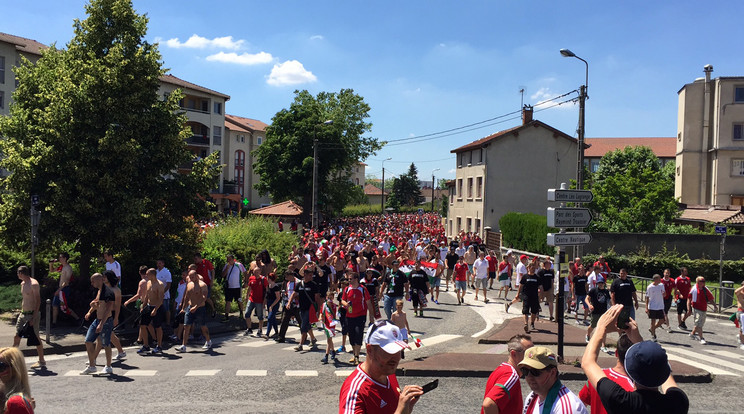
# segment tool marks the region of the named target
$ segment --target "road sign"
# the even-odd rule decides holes
[[[587,227],[592,220],[592,216],[588,208],[555,208],[549,207],[547,210],[547,223],[548,227],[561,228],[580,228]]]
[[[715,228],[715,232],[716,234],[725,235],[727,232],[727,226],[723,225],[716,225]]]
[[[590,243],[592,239],[591,234],[585,233],[570,232],[568,233],[547,233],[547,244],[551,246],[560,246],[581,245]]]
[[[569,202],[587,203],[593,201],[593,193],[589,190],[574,190],[552,189],[548,189],[548,201]]]

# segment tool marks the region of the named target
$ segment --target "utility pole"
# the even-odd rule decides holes
[[[385,199],[385,175],[384,162],[392,159],[390,156],[382,161],[382,183],[381,181],[382,187],[381,185],[382,190],[381,197],[381,214],[385,213],[384,207]]]
[[[439,168],[432,170],[432,200],[431,211],[433,214],[434,210],[434,198],[435,190],[434,192],[435,182],[435,177],[434,172],[438,171],[441,169]]]
[[[31,277],[35,279],[35,248],[38,244],[38,240],[37,235],[40,218],[40,211],[36,208],[40,205],[40,200],[39,195],[35,194],[31,196],[31,207],[30,211],[31,225]]]
[[[318,141],[316,137],[313,146],[313,155],[314,159],[313,166],[313,184],[312,207],[312,214],[311,223],[313,229],[317,229],[318,225],[317,220],[318,181]]]

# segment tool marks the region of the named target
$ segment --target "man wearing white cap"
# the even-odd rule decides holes
[[[405,341],[398,327],[388,320],[378,320],[369,326],[365,338],[367,357],[344,382],[341,388],[339,403],[339,414],[369,413],[392,414],[399,414],[410,413],[418,399],[423,393],[422,387],[415,385],[407,385],[401,391],[395,374],[403,349],[411,349]]]

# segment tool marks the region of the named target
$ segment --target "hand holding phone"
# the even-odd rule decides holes
[[[438,387],[438,384],[439,380],[437,379],[434,380],[422,386],[422,389],[424,394],[428,392],[433,390]]]

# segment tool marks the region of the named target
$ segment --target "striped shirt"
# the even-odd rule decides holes
[[[588,414],[586,407],[576,395],[563,385],[561,385],[558,395],[550,411],[551,414]],[[525,404],[523,414],[542,414],[542,411],[544,402],[533,392],[528,395]]]
[[[364,413],[387,414],[393,414],[397,408],[400,391],[399,385],[395,375],[391,375],[387,377],[387,384],[382,384],[376,381],[363,371],[361,364],[344,382],[341,388],[339,400],[339,414],[360,414]]]
[[[505,414],[513,413],[518,414],[522,411],[522,394],[519,373],[511,364],[504,362],[489,376],[486,386],[484,398],[489,398],[497,404],[500,413]],[[482,408],[481,413],[485,411]]]

